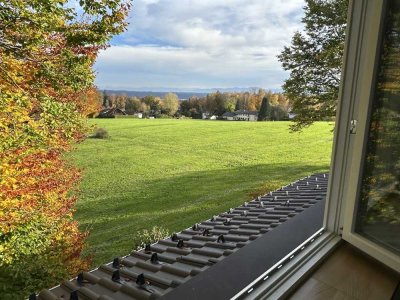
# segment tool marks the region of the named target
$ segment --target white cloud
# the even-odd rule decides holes
[[[303,0],[289,0],[284,2],[273,0],[233,0],[229,1],[225,0],[137,0],[130,17],[130,24],[127,32],[114,40],[113,46],[100,54],[96,67],[98,71],[97,84],[102,88],[116,88],[133,89],[140,86],[205,87],[256,86],[270,88],[279,88],[286,76],[277,60],[276,56],[289,41],[295,30],[301,29],[300,19],[302,15]]]

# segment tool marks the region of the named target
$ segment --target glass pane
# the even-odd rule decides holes
[[[355,231],[360,234],[395,252],[400,254],[400,1],[388,1],[386,17],[386,23],[384,28],[381,53],[379,64],[374,102],[372,107],[368,138],[367,142],[359,204]]]

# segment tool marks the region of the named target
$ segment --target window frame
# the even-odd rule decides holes
[[[349,150],[348,155],[350,164],[344,168],[344,184],[342,188],[343,192],[344,206],[343,217],[343,239],[398,272],[400,272],[400,261],[398,255],[369,240],[355,232],[355,225],[357,209],[365,156],[366,144],[368,137],[370,118],[370,113],[375,94],[377,75],[379,64],[384,22],[386,11],[387,1],[363,1],[365,5],[362,23],[357,34],[360,38],[359,52],[357,71],[351,80],[344,80],[344,90],[354,88],[356,92],[349,100],[354,102],[354,108],[352,112],[352,120],[357,120],[356,134],[350,134]],[[346,67],[352,67],[352,63]]]

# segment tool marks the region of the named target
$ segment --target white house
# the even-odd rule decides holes
[[[257,121],[258,117],[258,113],[257,111],[239,110],[238,111],[232,112],[227,112],[222,115],[223,119],[227,120],[242,121]]]

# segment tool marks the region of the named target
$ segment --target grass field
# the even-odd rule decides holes
[[[137,231],[157,225],[167,228],[173,233],[251,199],[252,196],[272,190],[310,174],[329,170],[332,141],[332,125],[324,122],[318,123],[301,133],[288,133],[288,122],[234,122],[191,120],[158,120],[118,119],[100,120],[91,121],[98,126],[107,129],[111,138],[105,140],[89,139],[79,145],[77,150],[71,153],[71,160],[78,166],[84,169],[84,179],[81,186],[82,191],[77,207],[76,219],[80,221],[82,229],[89,229],[91,234],[88,240],[90,249],[94,254],[94,265],[110,261],[115,256],[128,254],[132,249],[134,236]]]

